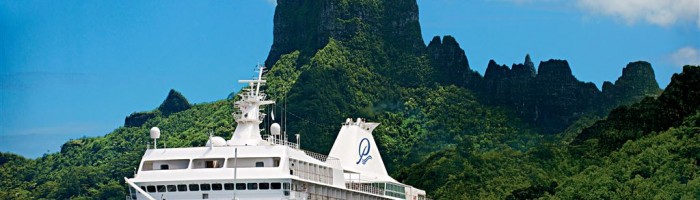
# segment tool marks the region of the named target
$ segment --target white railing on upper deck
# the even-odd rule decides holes
[[[266,135],[265,137],[264,135],[266,141],[272,144],[287,146],[294,149],[299,149],[299,144],[282,139],[281,139],[272,135]]]

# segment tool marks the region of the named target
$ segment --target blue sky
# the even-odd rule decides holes
[[[211,102],[225,98],[229,93],[240,88],[236,80],[252,77],[253,66],[264,61],[271,45],[274,2],[267,0],[210,1],[17,1],[0,0],[0,151],[8,151],[35,158],[47,152],[56,152],[67,139],[107,134],[123,124],[124,117],[133,112],[155,109],[172,88],[180,91],[193,103]],[[697,0],[660,1],[638,0],[578,0],[574,1],[544,0],[419,0],[420,20],[426,42],[436,35],[453,35],[465,50],[472,68],[483,73],[490,58],[507,65],[522,62],[528,52],[535,62],[552,58],[569,60],[573,72],[580,80],[595,82],[599,87],[604,80],[614,81],[628,62],[647,59],[654,67],[659,82],[663,87],[669,83],[671,74],[681,71],[681,63],[700,63],[700,28]]]

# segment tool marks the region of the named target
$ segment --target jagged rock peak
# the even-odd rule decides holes
[[[547,61],[540,62],[538,69],[537,76],[540,77],[549,77],[570,78],[575,78],[572,73],[570,66],[569,67],[568,61],[564,60],[551,59]]]
[[[498,65],[495,60],[490,60],[487,66],[487,67],[486,71],[484,75],[484,79],[491,80],[489,79],[505,78],[509,76],[511,70],[505,65]]]
[[[635,62],[631,62],[624,68],[621,76],[616,80],[614,84],[607,82],[603,84],[603,91],[604,95],[608,100],[614,106],[620,103],[624,104],[638,101],[647,96],[657,96],[661,91],[655,78],[655,74],[651,65],[651,64],[645,61],[637,61]]]
[[[526,54],[525,61],[524,60],[524,65],[529,66],[533,66],[534,68],[534,64],[531,59],[529,54]]]
[[[174,113],[189,109],[191,106],[186,98],[179,92],[173,89],[171,89],[168,95],[161,105],[159,106],[158,110],[160,110],[163,115],[167,116]]]
[[[534,67],[534,64],[530,58],[530,54],[526,54],[525,60],[523,64],[513,64],[512,69],[512,73],[516,76],[535,77],[537,72],[536,71]]]

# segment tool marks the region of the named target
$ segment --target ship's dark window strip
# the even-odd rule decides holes
[[[290,183],[270,182],[272,183],[264,182],[259,183],[218,183],[214,183],[210,184],[206,183],[198,184],[193,184],[185,185],[187,184],[171,185],[156,185],[140,186],[141,189],[150,193],[157,192],[161,193],[166,192],[183,192],[190,191],[208,191],[235,190],[256,190],[277,190],[281,189],[288,190],[290,189]],[[387,188],[387,193],[390,193],[392,188]]]
[[[234,188],[234,184],[232,183],[225,183],[224,185],[224,189],[227,190],[233,190]]]
[[[212,189],[212,190],[219,191],[217,190],[222,190],[222,184],[220,183],[215,183],[211,185]]]
[[[255,163],[256,167],[264,167],[264,162],[257,162]]]
[[[271,182],[271,189],[281,189],[281,183],[277,182],[273,182],[272,184]]]
[[[189,191],[199,191],[199,185],[197,184],[190,184],[189,187]]]
[[[257,190],[258,188],[258,184],[256,183],[248,183],[247,186],[248,190]]]
[[[246,184],[244,183],[236,183],[236,190],[246,190]]]
[[[211,189],[211,185],[209,184],[200,184],[200,187],[201,191],[210,191]]]
[[[179,185],[177,185],[177,189],[179,192],[183,192],[187,191],[187,185],[183,184]]]

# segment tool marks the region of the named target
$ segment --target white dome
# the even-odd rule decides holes
[[[150,132],[150,137],[153,139],[158,139],[160,136],[160,129],[157,127],[152,127],[149,132]]]
[[[270,127],[270,131],[272,135],[280,135],[281,128],[279,124],[277,123],[273,123]]]
[[[225,139],[221,137],[215,136],[213,137],[211,137],[211,139],[207,141],[206,146],[209,147],[213,145],[215,147],[226,146],[227,143]]]

